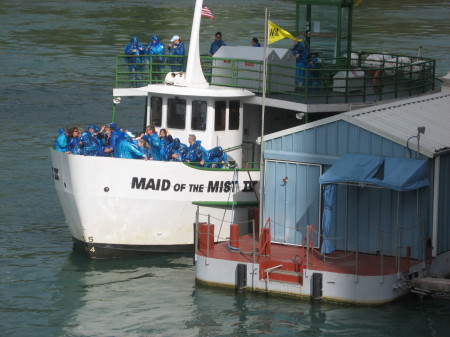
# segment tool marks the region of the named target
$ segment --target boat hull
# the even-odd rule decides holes
[[[256,196],[254,191],[258,189],[259,171],[217,170],[207,170],[177,162],[148,161],[116,158],[82,156],[66,154],[51,150],[52,170],[55,187],[68,227],[76,245],[81,247],[93,258],[124,255],[134,252],[193,252],[194,228],[197,218],[196,212],[198,208],[192,202],[218,202],[220,206],[210,207],[202,207],[198,210],[202,215],[198,221],[207,221],[206,215],[210,215],[211,223],[216,223],[215,241],[224,241],[229,235],[229,222],[239,222],[248,220],[248,209],[225,207],[227,202],[246,203],[255,203]]]

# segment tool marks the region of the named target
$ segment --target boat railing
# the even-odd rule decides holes
[[[266,91],[267,97],[295,101],[308,104],[351,103],[377,101],[413,96],[435,90],[435,60],[427,58],[419,58],[410,56],[377,54],[366,52],[352,53],[352,59],[340,58],[323,58],[303,68],[268,62],[267,73],[267,84]],[[163,83],[166,73],[173,71],[185,71],[185,58],[181,56],[164,56],[160,58],[145,56],[131,56],[119,55],[116,59],[116,87],[137,87],[155,83]],[[201,62],[205,77],[210,84],[222,86],[244,88],[254,92],[258,95],[262,94],[263,78],[263,61],[201,56]],[[370,59],[374,55],[378,55],[378,59]]]

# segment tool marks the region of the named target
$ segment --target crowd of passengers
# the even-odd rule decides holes
[[[132,130],[123,130],[114,123],[100,127],[93,125],[89,125],[85,131],[77,127],[73,127],[69,129],[58,129],[59,134],[56,138],[54,144],[54,149],[61,152],[77,155],[111,157],[135,159],[190,162],[198,166],[217,168],[221,168],[227,160],[227,154],[221,147],[217,147],[207,150],[201,146],[201,141],[197,140],[194,134],[189,135],[188,140],[188,145],[181,143],[178,138],[174,138],[169,134],[167,129],[162,128],[158,133],[153,125],[147,126],[145,132],[136,137]]]

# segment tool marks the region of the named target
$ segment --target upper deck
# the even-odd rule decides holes
[[[378,54],[369,52],[354,52],[350,61],[344,58],[321,58],[316,65],[306,68],[295,68],[295,62],[283,62],[282,57],[270,57],[267,66],[266,97],[266,105],[309,113],[320,112],[340,112],[367,105],[440,91],[440,82],[435,79],[435,60],[416,56]],[[253,57],[246,58],[201,56],[201,63],[206,79],[210,84],[222,86],[248,89],[256,94],[249,103],[260,104],[263,90],[263,62],[261,58]],[[144,86],[163,82],[166,74],[179,65],[183,71],[187,58],[180,56],[163,56],[164,63],[157,63],[147,56],[133,56],[117,55],[116,60],[116,92],[127,92],[120,89]],[[301,82],[302,86],[296,86],[295,82]],[[286,55],[290,51],[286,49]]]

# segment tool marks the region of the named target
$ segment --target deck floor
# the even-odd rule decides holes
[[[320,253],[320,249],[309,249],[309,259],[306,258],[306,249],[302,247],[296,246],[277,244],[272,243],[270,255],[264,259],[282,264],[284,262],[301,262],[304,266],[309,260],[309,269],[339,273],[366,276],[389,275],[398,272],[396,256],[383,256],[376,254],[371,254],[339,251],[335,251],[324,256]],[[259,263],[259,241],[255,241],[256,253],[255,259],[252,254],[253,248],[253,241],[251,235],[241,236],[239,242],[239,250],[230,249],[228,241],[215,244],[213,249],[211,249],[207,255],[207,249],[198,249],[196,254],[212,258],[247,263]],[[400,258],[400,272],[408,272],[408,260],[407,258]],[[410,259],[409,265],[411,267],[422,262],[418,260]]]

